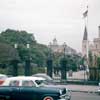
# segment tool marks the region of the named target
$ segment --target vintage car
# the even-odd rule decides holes
[[[2,99],[3,100],[70,100],[71,98],[71,96],[68,90],[69,89],[63,88],[59,88],[61,87],[57,88],[45,87],[42,83],[42,81],[46,80],[40,77],[31,77],[19,76],[21,77],[17,77],[7,78],[0,88],[0,100]]]

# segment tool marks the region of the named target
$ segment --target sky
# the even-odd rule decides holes
[[[38,43],[46,44],[47,45],[55,38],[57,39],[59,44],[63,44],[65,41],[67,45],[75,49],[79,52],[81,52],[82,46],[82,42],[84,31],[84,26],[85,26],[84,22],[83,13],[86,9],[87,4],[88,4],[88,30],[89,40],[94,40],[92,39],[98,37],[98,27],[100,24],[100,0],[88,0],[88,3],[87,2],[87,0],[0,0],[0,32],[1,32],[9,28],[11,29],[20,30],[24,30],[30,33],[34,33],[35,39],[36,39]]]

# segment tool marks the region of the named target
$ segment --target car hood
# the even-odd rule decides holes
[[[66,92],[66,88],[62,87],[61,89],[61,87],[57,87],[47,86],[41,86],[43,87],[39,87],[41,91],[45,90],[45,92],[49,93],[47,92],[52,93],[60,93],[61,90],[64,95]]]
[[[49,84],[51,85],[44,85],[44,87],[53,88],[58,89],[62,89],[66,87],[62,85],[55,85]]]

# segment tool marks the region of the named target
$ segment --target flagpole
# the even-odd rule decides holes
[[[89,68],[88,67],[89,61],[88,57],[89,47],[88,34],[88,0],[87,0],[87,4],[85,12],[83,13],[84,21],[85,26],[87,30],[87,34],[86,47],[86,72],[89,73]],[[87,74],[87,78],[88,80],[88,76]],[[84,77],[85,79],[85,76]]]
[[[84,23],[87,30],[87,36],[86,49],[86,57],[88,60],[88,49],[89,51],[88,44],[88,4],[86,10],[83,14],[84,19]]]
[[[89,46],[89,42],[88,44],[89,40],[88,42],[88,35],[87,37],[87,61],[88,63],[88,58]],[[88,32],[88,13],[87,15],[87,34]],[[87,12],[88,10],[88,4],[87,6]],[[89,0],[87,0],[87,1],[88,1]]]
[[[86,70],[87,76],[87,80],[89,78],[88,73],[89,75],[89,65],[88,67],[89,63],[89,45],[88,36],[87,37],[87,66]],[[89,33],[88,28],[88,12],[87,15],[87,32],[88,34],[87,35],[89,34],[88,31]],[[88,0],[87,1],[87,12],[88,10]]]

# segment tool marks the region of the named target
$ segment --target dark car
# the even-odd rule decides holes
[[[53,89],[55,88],[51,89],[53,88],[39,87],[22,87],[22,86],[20,87],[16,86],[17,87],[13,86],[10,87],[6,86],[4,87],[0,87],[0,100],[67,100],[70,98],[67,98],[66,89]]]
[[[33,77],[29,77],[19,76],[21,77],[17,77],[7,78],[7,79],[1,87],[0,85],[0,100],[70,100],[70,96],[69,93],[66,88],[55,88],[47,87],[42,84],[45,80],[43,78]]]

